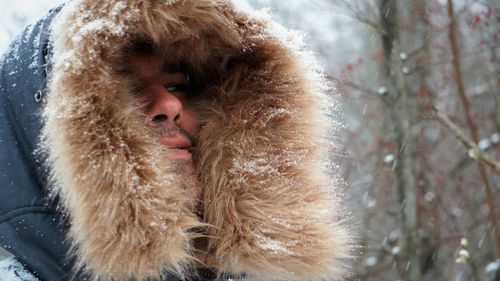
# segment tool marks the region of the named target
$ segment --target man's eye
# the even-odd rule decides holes
[[[187,92],[188,90],[188,85],[184,84],[169,84],[164,86],[167,91],[170,92]]]

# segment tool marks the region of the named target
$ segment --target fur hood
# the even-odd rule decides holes
[[[327,156],[333,145],[324,137],[332,131],[332,121],[327,118],[327,90],[320,75],[301,46],[298,38],[263,16],[253,16],[225,1],[201,0],[74,0],[65,5],[52,27],[53,67],[49,77],[47,102],[44,109],[43,143],[52,173],[52,194],[60,196],[60,205],[70,224],[68,234],[77,263],[77,268],[100,280],[157,280],[167,272],[183,276],[197,263],[193,241],[203,228],[208,239],[207,254],[220,274],[244,274],[259,280],[340,280],[346,274],[342,261],[348,257],[350,240],[346,229],[339,219],[340,179],[327,173]],[[197,140],[197,151],[194,158],[199,180],[203,189],[203,221],[195,215],[193,201],[180,186],[171,163],[161,157],[161,148],[150,135],[132,92],[131,78],[117,70],[126,58],[126,51],[135,40],[147,40],[162,48],[167,58],[186,64],[206,82],[202,94],[202,128]]]

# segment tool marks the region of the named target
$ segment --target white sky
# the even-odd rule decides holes
[[[57,6],[65,0],[0,0],[0,54],[4,52],[11,40],[23,30],[25,26],[41,18],[47,13],[49,9]]]

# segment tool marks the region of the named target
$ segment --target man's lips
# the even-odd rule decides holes
[[[173,137],[165,137],[161,139],[160,138],[160,143],[167,147],[167,148],[180,149],[189,149],[192,145],[188,138],[185,137],[181,135],[177,135]]]
[[[192,145],[188,138],[181,135],[177,135],[172,137],[165,137],[160,139],[160,144],[164,145],[167,149],[166,154],[167,159],[186,159],[191,157],[190,149]]]

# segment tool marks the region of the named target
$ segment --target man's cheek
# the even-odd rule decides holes
[[[197,115],[193,109],[187,109],[185,112],[186,116],[185,117],[186,122],[185,123],[185,129],[191,133],[191,134],[195,135],[199,132],[201,128],[199,120]]]

